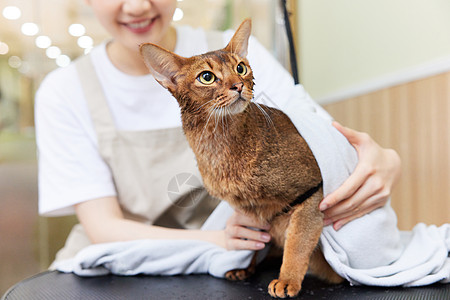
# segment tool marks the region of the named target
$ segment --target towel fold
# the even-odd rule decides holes
[[[450,282],[450,224],[445,224],[440,227],[419,224],[411,231],[400,231],[397,227],[397,218],[388,201],[385,206],[349,223],[337,232],[330,226],[325,227],[320,238],[320,245],[328,262],[339,275],[356,285],[395,286],[415,286],[426,285],[438,282]],[[81,276],[94,276],[107,274],[130,275],[140,274],[163,275],[206,273],[222,278],[228,270],[247,267],[251,260],[253,251],[229,251],[209,243],[189,240],[141,240],[137,241],[92,245],[79,252],[75,258],[57,263],[56,269],[63,272],[73,272]],[[331,125],[331,120],[323,117],[323,111],[314,104],[301,85],[297,86],[294,94],[279,108],[289,116],[312,150],[320,167],[324,184],[325,196],[338,188],[353,171],[357,163],[357,153],[344,137]],[[224,201],[216,209],[201,228],[205,230],[216,230],[225,228],[226,221],[233,211]]]

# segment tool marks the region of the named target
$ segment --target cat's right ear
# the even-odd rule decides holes
[[[148,69],[154,77],[161,85],[170,90],[175,87],[175,76],[181,67],[183,58],[167,50],[156,45],[150,43],[140,44],[140,52]]]
[[[228,44],[225,48],[226,51],[237,54],[242,57],[246,57],[247,56],[248,48],[248,41],[251,34],[251,30],[252,26],[251,19],[245,19],[241,24],[236,31]]]

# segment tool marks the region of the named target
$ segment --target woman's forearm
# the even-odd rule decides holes
[[[92,243],[102,243],[143,239],[181,239],[200,240],[210,242],[225,248],[225,242],[224,231],[210,231],[196,230],[174,229],[150,225],[131,220],[125,219],[119,205],[116,197],[106,197],[92,200],[77,204],[75,208],[78,217]]]
[[[114,219],[107,221],[104,225],[97,229],[95,234],[96,239],[91,242],[96,243],[100,243],[118,241],[122,241],[142,239],[152,239],[159,240],[163,239],[178,240],[184,239],[185,240],[198,240],[210,242],[225,248],[224,242],[223,231],[208,231],[198,230],[174,229],[151,225],[125,219]]]

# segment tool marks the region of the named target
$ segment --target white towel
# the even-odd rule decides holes
[[[450,223],[440,227],[418,224],[411,233],[398,231],[396,216],[389,203],[385,206],[349,223],[337,232],[330,226],[325,227],[319,241],[326,259],[336,272],[353,284],[359,285],[392,286],[412,286],[425,285],[437,282],[450,282]],[[213,244],[198,241],[150,240],[135,241],[93,245],[81,250],[75,258],[58,263],[56,268],[63,272],[73,272],[82,276],[92,276],[108,274],[129,275],[141,274],[160,275],[207,273],[217,277],[223,277],[228,270],[247,267],[252,257],[252,251],[227,251]],[[294,95],[280,107],[291,119],[311,148],[321,169],[325,195],[339,187],[355,168],[357,161],[357,155],[354,149],[342,135],[331,125],[331,121],[324,119],[321,111],[311,100],[300,85]],[[222,229],[233,210],[224,201],[216,209],[204,224],[203,229]]]

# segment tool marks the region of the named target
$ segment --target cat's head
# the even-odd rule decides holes
[[[153,44],[142,44],[140,50],[145,63],[156,80],[171,92],[177,100],[183,112],[197,114],[205,112],[209,115],[216,113],[223,115],[241,113],[253,98],[253,73],[246,58],[249,38],[251,31],[251,20],[247,18],[239,27],[227,46],[223,49],[188,58],[182,57]]]

